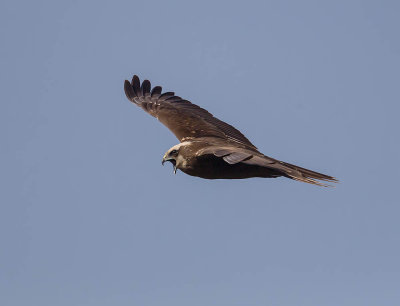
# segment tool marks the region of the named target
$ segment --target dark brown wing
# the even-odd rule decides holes
[[[258,150],[242,133],[232,126],[218,119],[207,111],[192,103],[177,96],[172,92],[168,92],[162,93],[162,89],[159,85],[151,89],[151,82],[145,79],[141,85],[139,78],[135,75],[130,82],[126,80],[124,86],[125,93],[128,99],[146,111],[146,112],[155,117],[173,132],[178,139],[182,142],[188,139],[204,137],[215,137],[229,140],[246,147],[254,150]]]

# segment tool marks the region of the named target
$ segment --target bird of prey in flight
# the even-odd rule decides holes
[[[169,149],[165,154],[162,160],[162,164],[167,161],[173,163],[174,173],[178,169],[189,175],[209,179],[241,179],[254,177],[273,178],[281,176],[300,181],[321,186],[330,186],[320,181],[337,182],[334,177],[316,172],[291,164],[274,159],[263,154],[238,130],[232,126],[218,119],[206,110],[176,95],[172,92],[163,92],[160,86],[151,87],[150,81],[144,80],[141,84],[139,78],[135,75],[130,83],[127,79],[124,85],[125,92],[128,99],[164,124],[181,142]]]

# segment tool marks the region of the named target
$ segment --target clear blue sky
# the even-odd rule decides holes
[[[400,298],[400,221],[399,179],[400,165],[399,119],[400,109],[400,2],[394,1],[174,1],[3,1],[0,5],[0,78],[1,94],[0,117],[0,305],[141,305],[201,306],[270,305],[338,306],[398,305]],[[156,120],[127,101],[123,91],[123,81],[136,74],[207,109],[216,116],[240,129],[264,154],[338,177],[341,182],[336,189],[326,189],[285,179],[253,179],[238,181],[208,181],[173,172],[171,165],[161,167],[161,159],[165,151],[179,141]]]

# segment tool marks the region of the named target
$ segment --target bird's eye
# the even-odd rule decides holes
[[[177,155],[178,151],[176,150],[172,150],[170,153],[170,155]]]

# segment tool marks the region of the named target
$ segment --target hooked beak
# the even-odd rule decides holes
[[[176,161],[173,159],[169,159],[165,157],[167,156],[164,156],[162,160],[162,164],[163,166],[165,162],[168,161],[172,163],[173,165],[174,173],[175,175],[177,170]]]

